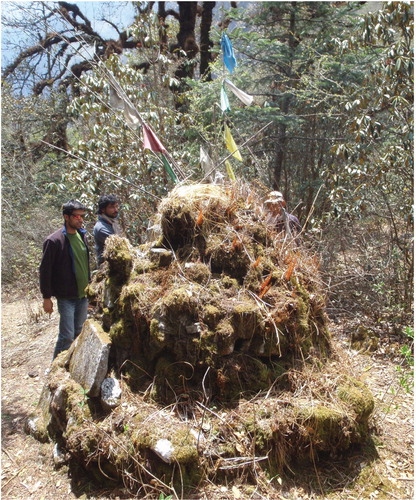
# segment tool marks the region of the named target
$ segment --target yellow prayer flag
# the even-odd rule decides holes
[[[226,145],[227,149],[229,150],[233,157],[241,161],[243,161],[241,156],[236,145],[229,129],[227,125],[225,123],[224,126],[224,138]]]
[[[231,181],[235,181],[236,180],[234,172],[231,165],[227,159],[225,162],[227,173]]]

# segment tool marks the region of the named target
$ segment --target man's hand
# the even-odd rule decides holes
[[[49,298],[45,298],[43,301],[43,308],[46,313],[51,314],[53,311],[53,303],[51,299]]]

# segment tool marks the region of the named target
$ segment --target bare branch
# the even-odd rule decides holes
[[[58,44],[63,40],[60,36],[55,33],[52,33],[43,40],[37,45],[30,47],[19,54],[19,55],[10,65],[6,67],[3,73],[3,78],[5,78],[15,71],[15,70],[24,60],[29,58],[37,54],[43,54],[44,50],[49,48],[54,45]]]
[[[100,35],[91,28],[91,23],[82,13],[77,5],[64,2],[58,2],[60,9],[56,10],[59,13],[76,29],[85,33],[93,37],[98,41],[104,41]],[[79,17],[86,23],[79,23],[75,18]],[[70,16],[70,12],[72,12],[73,16]]]

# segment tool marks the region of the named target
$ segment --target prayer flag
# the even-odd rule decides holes
[[[241,161],[243,161],[234,140],[228,127],[225,123],[224,125],[224,138],[227,148],[232,154],[233,157]]]
[[[223,57],[224,63],[229,71],[232,73],[234,68],[238,65],[237,64],[235,57],[233,48],[230,40],[225,31],[222,35],[221,42],[221,46],[223,53]]]
[[[139,115],[137,111],[126,102],[124,104],[124,114],[127,124],[131,127],[135,127],[140,124],[142,120],[141,120]]]
[[[162,144],[151,128],[148,124],[143,122],[142,124],[143,134],[143,145],[144,149],[149,149],[154,152],[166,153],[166,149]]]
[[[219,185],[225,184],[224,183],[224,175],[220,173],[222,172],[217,171],[215,175],[214,182],[214,184]]]
[[[110,107],[116,109],[120,109],[124,111],[124,116],[127,123],[130,127],[136,127],[141,123],[141,119],[137,111],[131,106],[122,98],[121,98],[116,89],[110,86]]]
[[[231,90],[244,104],[248,106],[252,104],[254,98],[250,95],[237,88],[232,82],[225,78],[224,82]]]
[[[178,181],[178,180],[169,163],[166,157],[162,153],[162,160],[165,168],[168,174],[175,183]]]
[[[112,108],[119,109],[124,109],[124,103],[123,99],[121,99],[117,92],[113,87],[114,86],[110,85],[110,105]]]
[[[223,112],[228,111],[230,111],[230,107],[228,97],[223,86],[221,88],[221,108]]]
[[[214,166],[212,160],[206,152],[202,146],[200,146],[200,162],[206,176],[211,174],[212,172],[213,174]]]
[[[234,172],[230,163],[227,159],[225,162],[227,173],[231,181],[235,181],[236,179]]]

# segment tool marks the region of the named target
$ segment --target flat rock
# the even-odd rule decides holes
[[[156,263],[158,267],[166,267],[170,265],[173,259],[173,252],[170,250],[162,248],[151,248],[150,251],[150,260],[155,263]]]
[[[93,320],[87,320],[84,324],[83,330],[77,339],[74,348],[70,361],[69,370],[72,378],[83,387],[88,396],[95,397],[99,395],[101,385],[108,371],[108,361],[111,341],[107,333],[105,333],[100,324]]]

